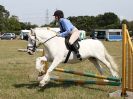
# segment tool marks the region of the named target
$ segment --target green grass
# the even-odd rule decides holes
[[[85,84],[87,85],[69,84],[67,83],[51,82],[43,88],[39,88],[37,80],[36,80],[38,73],[35,68],[35,60],[38,56],[42,56],[40,52],[36,54],[33,56],[31,56],[24,52],[18,52],[17,49],[22,48],[26,48],[27,44],[27,42],[22,40],[14,40],[10,41],[6,40],[1,40],[0,43],[0,99],[109,99],[108,94],[108,93],[113,92],[116,90],[120,89],[120,87],[105,86],[93,85]],[[108,51],[114,58],[119,67],[119,71],[121,72],[121,46],[121,42],[107,42],[103,41],[104,44]],[[98,73],[96,69],[93,65],[93,64],[88,61],[86,61],[79,63],[70,65],[62,64],[61,63],[59,67],[76,70],[79,71],[89,71],[93,73]],[[60,76],[64,78],[87,79],[92,79],[90,78],[83,77],[67,74],[53,72],[53,74]],[[105,68],[105,75],[109,76],[110,75],[107,68]],[[112,99],[114,98],[109,98]]]

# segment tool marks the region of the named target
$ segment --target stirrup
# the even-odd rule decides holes
[[[81,56],[78,52],[77,57],[77,59],[82,60]]]

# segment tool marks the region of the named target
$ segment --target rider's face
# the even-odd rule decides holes
[[[55,16],[55,20],[58,21],[59,21],[59,20],[58,16]]]

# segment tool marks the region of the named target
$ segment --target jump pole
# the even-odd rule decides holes
[[[115,77],[110,77],[99,75],[94,74],[85,72],[81,72],[69,70],[59,68],[55,68],[57,69],[54,69],[54,71],[62,72],[72,74],[83,76],[95,78],[102,79],[106,79],[107,80],[120,82],[120,79],[119,79]]]
[[[19,52],[27,52],[27,49],[18,49]],[[37,52],[42,52],[44,50],[42,49],[36,49]]]
[[[117,82],[111,81],[108,82],[102,81],[88,80],[83,80],[69,79],[65,79],[61,78],[51,77],[50,80],[51,80],[64,83],[70,83],[83,84],[90,84],[103,85],[117,86],[120,86],[121,84],[121,82]]]

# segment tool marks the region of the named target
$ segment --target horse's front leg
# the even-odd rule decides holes
[[[39,86],[43,87],[45,85],[50,81],[50,74],[58,65],[62,60],[60,59],[62,58],[55,58],[52,63],[50,67],[48,69],[45,75],[40,82],[40,85]]]

